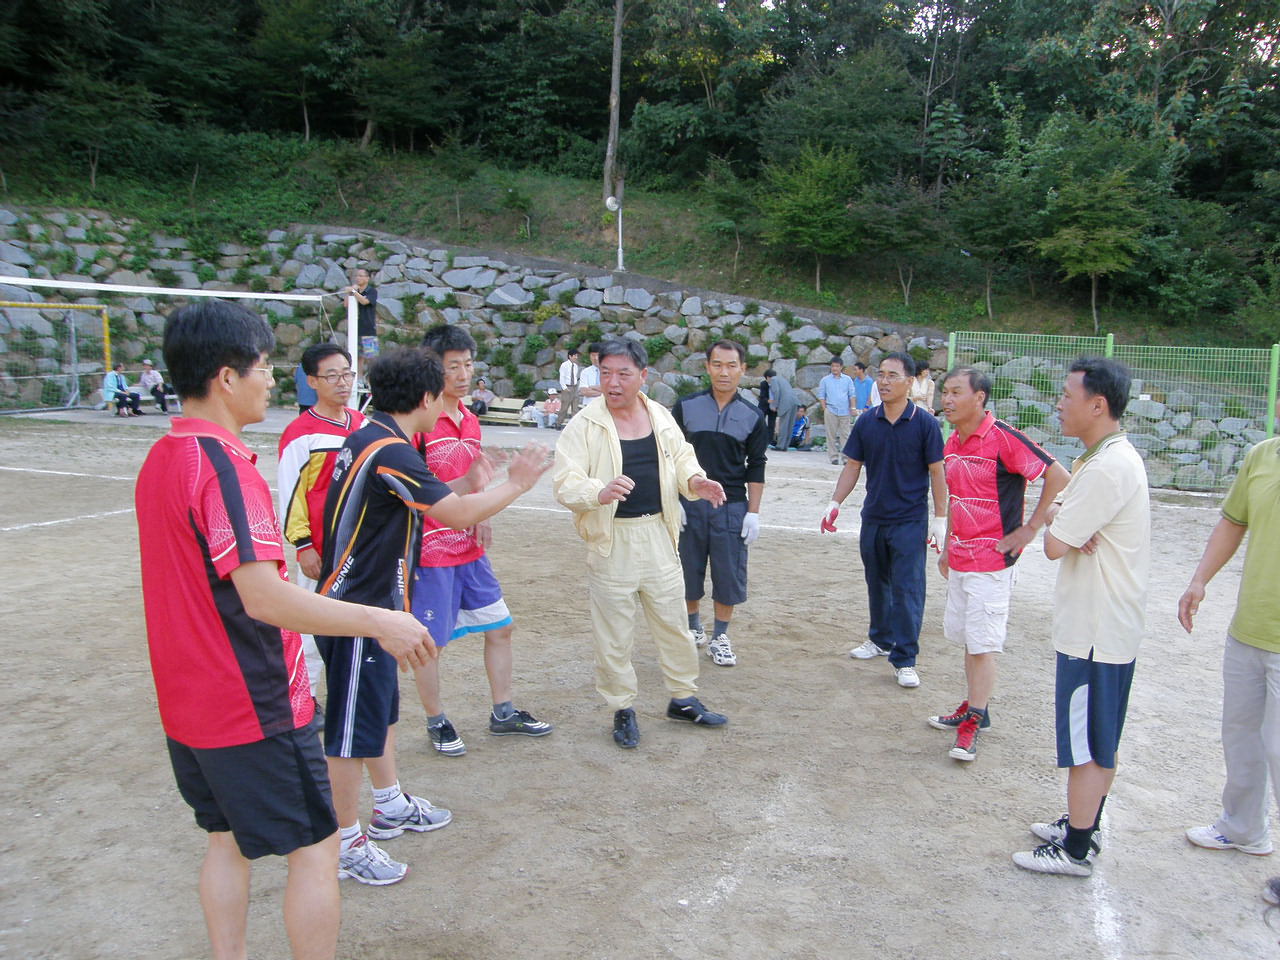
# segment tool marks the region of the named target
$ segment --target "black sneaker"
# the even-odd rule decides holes
[[[466,752],[465,745],[450,722],[446,719],[442,723],[435,725],[428,724],[428,730],[432,747],[440,753],[447,756],[463,756]]]
[[[689,698],[688,702],[683,704],[674,699],[670,701],[666,713],[669,718],[691,722],[698,725],[715,726],[720,726],[728,723],[728,718],[724,715],[709,711],[697,698]]]
[[[523,735],[531,737],[540,737],[549,734],[553,728],[551,724],[536,720],[529,712],[522,710],[515,710],[510,716],[504,719],[499,719],[491,712],[489,719],[489,732],[494,735]]]
[[[615,711],[613,736],[617,744],[624,749],[632,749],[638,745],[638,730],[634,710],[630,708]]]

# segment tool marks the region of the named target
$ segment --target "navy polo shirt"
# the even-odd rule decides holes
[[[930,480],[929,465],[943,460],[943,443],[938,420],[907,400],[906,410],[892,423],[885,417],[883,404],[876,406],[855,420],[843,451],[844,455],[863,464],[868,480],[861,515],[864,522],[879,524],[902,523],[926,518]]]

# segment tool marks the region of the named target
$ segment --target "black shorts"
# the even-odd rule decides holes
[[[700,600],[704,596],[707,565],[710,560],[713,601],[730,606],[741,604],[746,600],[748,549],[741,535],[743,520],[747,512],[747,501],[726,502],[716,509],[703,499],[681,502],[686,514],[686,525],[679,538],[679,552],[685,584],[685,600],[690,601]]]
[[[383,756],[388,728],[398,721],[399,685],[396,660],[372,638],[316,636],[316,643],[324,661],[327,696],[324,724],[324,751],[327,756],[347,758],[375,758]]]
[[[207,832],[231,832],[244,858],[254,859],[269,855],[285,855],[325,839],[337,830],[326,763],[319,739],[320,726],[318,717],[307,726],[254,743],[220,748],[191,748],[168,738],[169,754],[180,794],[193,810],[197,824]]]

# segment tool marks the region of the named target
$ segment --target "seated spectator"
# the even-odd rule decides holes
[[[544,421],[538,426],[555,427],[559,420],[559,414],[561,410],[561,401],[558,394],[558,389],[554,387],[548,391],[548,397],[541,405]]]
[[[799,410],[799,415],[793,427],[792,436],[792,446],[801,451],[809,450],[811,446],[811,432],[812,422],[808,414],[808,408],[802,406]]]
[[[160,410],[165,413],[169,413],[166,395],[173,392],[173,388],[169,384],[165,383],[162,375],[155,369],[153,361],[147,357],[142,360],[143,370],[137,385],[142,389],[147,391],[154,399]]]
[[[496,395],[488,388],[485,378],[481,377],[477,381],[476,387],[472,392],[472,402],[469,409],[477,416],[486,414],[491,403],[496,399]]]
[[[105,375],[102,389],[104,400],[115,403],[117,407],[116,416],[142,416],[140,396],[136,391],[131,390],[123,371],[123,363],[117,362],[111,371]]]

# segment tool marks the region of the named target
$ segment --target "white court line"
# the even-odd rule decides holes
[[[0,470],[14,472],[59,476],[111,480],[135,481],[137,476],[125,476],[103,475],[75,472],[50,470],[44,469],[0,466]]]
[[[122,509],[53,520],[34,522],[6,527],[0,527],[0,532],[9,532],[79,522],[134,512],[134,508]]]
[[[524,505],[516,503],[508,506],[504,510],[510,510],[554,513],[571,515],[571,511],[562,507],[545,507]],[[767,524],[761,523],[761,529],[805,533],[814,533],[821,532],[805,527],[775,524]],[[842,530],[837,532],[834,536],[840,536],[845,533],[857,533],[860,529],[860,524],[851,523],[848,531]]]

